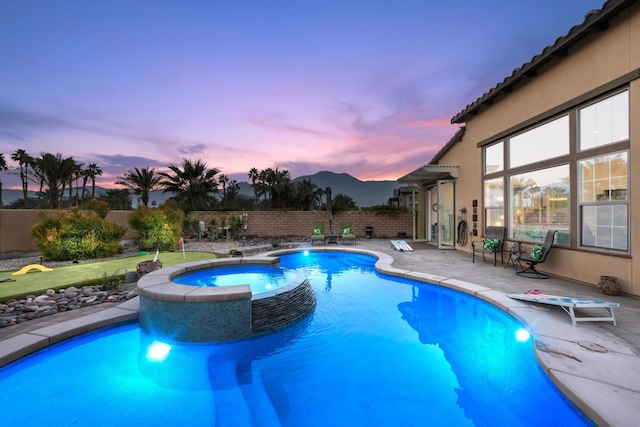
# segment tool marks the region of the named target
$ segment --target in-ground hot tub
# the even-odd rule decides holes
[[[277,265],[279,257],[253,257],[249,259],[239,258],[209,260],[182,264],[157,270],[143,276],[138,282],[140,301],[139,323],[144,330],[157,336],[173,341],[202,342],[238,339],[284,326],[297,320],[311,312],[315,306],[315,295],[311,286],[306,278],[296,273],[292,277],[291,282],[265,292],[253,294],[249,284],[226,286],[194,286],[175,283],[173,279],[185,274],[220,267]]]

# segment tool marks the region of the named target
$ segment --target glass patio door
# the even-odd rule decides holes
[[[437,216],[437,237],[436,241],[439,249],[455,249],[456,232],[455,217],[455,181],[438,181],[436,186],[437,192],[437,200],[434,204],[434,209],[432,209]]]

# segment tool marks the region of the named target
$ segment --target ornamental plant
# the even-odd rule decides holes
[[[134,239],[140,250],[147,251],[153,251],[157,249],[172,251],[178,248],[178,242],[182,234],[182,226],[184,219],[184,213],[179,209],[163,205],[158,208],[149,208],[140,206],[128,216],[128,221],[135,234]]]
[[[121,249],[119,243],[126,232],[126,228],[118,225],[107,220],[95,211],[82,211],[77,208],[67,210],[50,217],[44,212],[39,214],[39,223],[33,226],[30,232],[37,246],[42,252],[44,259],[56,261],[75,260],[110,257],[119,253]]]

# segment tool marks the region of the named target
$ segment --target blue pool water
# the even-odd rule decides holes
[[[296,278],[296,273],[290,270],[276,266],[266,265],[238,265],[236,266],[229,266],[215,267],[183,274],[172,279],[173,282],[178,284],[196,286],[233,286],[249,284],[253,294],[261,293],[270,291],[294,282]]]
[[[586,421],[556,389],[535,361],[531,340],[515,339],[522,325],[489,304],[460,293],[428,284],[381,275],[373,270],[374,258],[365,255],[331,252],[309,252],[281,256],[281,266],[299,270],[308,277],[317,294],[317,308],[303,320],[276,333],[234,342],[197,344],[156,343],[134,323],[88,334],[51,347],[0,370],[0,403],[5,425],[96,425],[317,426],[492,426],[589,425]]]

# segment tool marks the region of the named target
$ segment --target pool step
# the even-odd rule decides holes
[[[244,369],[235,360],[220,360],[210,372],[215,403],[216,427],[259,426],[281,426],[280,421],[273,405],[265,390],[260,376],[252,373],[250,364]]]
[[[240,387],[243,393],[246,402],[254,422],[251,426],[281,426],[281,422],[272,402],[265,389],[260,372],[252,374],[251,383],[241,384]]]

